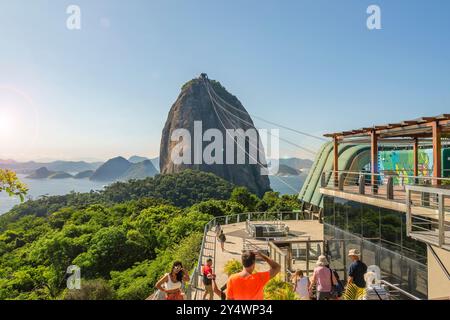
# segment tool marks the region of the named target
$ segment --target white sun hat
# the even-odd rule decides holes
[[[327,256],[322,255],[320,256],[319,256],[317,261],[316,264],[318,266],[325,266],[329,265],[328,261],[326,257]]]

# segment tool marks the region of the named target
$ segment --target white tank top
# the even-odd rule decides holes
[[[308,279],[307,277],[303,277],[297,280],[296,292],[302,297],[307,297],[309,296],[308,287]]]
[[[181,281],[175,282],[173,282],[169,273],[167,273],[168,281],[166,283],[166,288],[167,290],[171,290],[180,289],[182,285],[182,283]]]

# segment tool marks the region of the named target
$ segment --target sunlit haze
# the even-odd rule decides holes
[[[360,127],[441,114],[448,111],[450,99],[450,45],[435,30],[450,30],[450,2],[436,0],[424,10],[424,1],[376,1],[383,9],[383,29],[371,33],[366,26],[366,8],[373,1],[286,1],[280,2],[198,0],[195,6],[189,1],[152,1],[82,0],[76,1],[82,12],[81,30],[69,30],[66,26],[66,9],[73,1],[1,1],[0,5],[0,39],[7,44],[0,52],[0,143],[0,159],[11,158],[19,160],[52,159],[106,159],[119,155],[127,157],[136,154],[149,157],[158,157],[161,134],[169,110],[184,83],[206,71],[211,79],[217,79],[232,93],[238,97],[249,112],[318,136],[329,131],[352,129],[357,122]],[[313,150],[319,148],[316,140],[281,130],[281,136]],[[280,155],[313,158],[310,154],[282,142]],[[272,129],[266,124],[254,118],[257,127]]]

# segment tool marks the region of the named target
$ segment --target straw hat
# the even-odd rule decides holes
[[[325,266],[329,265],[328,261],[326,257],[327,256],[322,255],[320,256],[319,256],[317,261],[316,264],[318,266]]]
[[[358,249],[350,249],[348,255],[349,256],[358,256],[359,258],[360,254],[360,253]]]

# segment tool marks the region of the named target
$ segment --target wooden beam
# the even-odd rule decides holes
[[[416,120],[406,120],[408,121],[403,121],[401,124],[405,126],[413,125],[418,123],[418,121]]]
[[[441,176],[441,128],[438,121],[436,121],[432,123],[432,130],[433,158],[433,177],[436,178],[440,178]],[[439,179],[435,179],[435,184],[439,185],[441,181]]]
[[[377,135],[375,130],[374,129],[371,133],[371,177],[372,191],[374,194],[377,193],[378,189],[377,180],[378,182],[378,176],[376,175],[378,172],[378,135]]]
[[[335,136],[333,141],[334,145],[334,150],[333,148],[334,154],[333,164],[334,176],[334,183],[335,187],[338,187],[338,183],[339,175],[338,170],[339,172],[339,166],[338,155],[339,157],[338,150],[338,138],[336,137]]]

